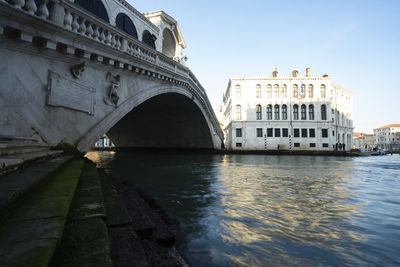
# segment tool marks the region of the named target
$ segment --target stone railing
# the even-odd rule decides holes
[[[42,0],[40,5],[38,6],[35,1],[36,0],[11,0],[10,3],[9,3],[4,0],[0,0],[0,2],[6,3],[15,8],[27,13],[31,15],[35,15],[45,19],[49,18],[48,0]]]
[[[177,80],[179,84],[183,84],[187,83],[191,92],[198,97],[209,117],[215,125],[217,131],[219,132],[219,125],[205,91],[193,73],[187,67],[144,44],[135,38],[106,22],[100,19],[68,0],[42,0],[40,5],[37,7],[35,0],[11,0],[8,2],[4,0],[0,0],[0,5],[6,5],[27,15],[37,17],[51,24],[63,28],[63,29],[107,46],[111,49],[124,53],[138,60],[142,60],[164,70],[172,76],[166,80]],[[129,64],[129,56],[127,59]]]

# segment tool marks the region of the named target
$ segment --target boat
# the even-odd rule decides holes
[[[373,153],[374,152],[369,150],[357,148],[355,149],[351,149],[350,151],[346,151],[346,155],[351,156],[371,156]]]
[[[374,148],[371,155],[374,156],[378,156],[387,155],[389,152],[385,150],[380,149],[376,149]]]

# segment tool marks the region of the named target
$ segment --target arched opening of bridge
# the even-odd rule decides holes
[[[106,9],[101,0],[75,0],[75,2],[74,3],[82,7],[98,17],[106,21],[106,22],[110,22],[109,19]]]
[[[163,32],[163,36],[162,53],[171,58],[172,58],[175,56],[176,52],[176,42],[174,37],[172,33],[169,29],[165,28]]]
[[[176,93],[166,93],[154,97],[137,106],[111,128],[107,133],[108,136],[117,148],[202,148],[213,149],[213,142],[210,130],[203,114],[195,102],[191,99],[183,95]]]

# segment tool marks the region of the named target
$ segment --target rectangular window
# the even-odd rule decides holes
[[[336,131],[332,130],[332,136],[335,136],[335,132]]]
[[[283,128],[282,131],[282,137],[288,137],[288,128]]]
[[[327,138],[328,136],[328,129],[322,129],[322,136],[323,138]]]
[[[301,129],[302,138],[303,137],[307,137],[307,129]]]
[[[311,128],[310,130],[309,128],[309,137],[311,138],[315,138],[315,129]]]
[[[300,143],[294,143],[294,147],[300,147]]]
[[[275,128],[275,137],[280,137],[280,128]]]
[[[323,147],[329,147],[329,144],[327,143],[323,143]]]
[[[242,137],[242,128],[236,128],[236,137]]]
[[[256,129],[257,135],[257,137],[262,137],[263,135],[263,129],[262,128],[258,128]]]
[[[273,137],[273,128],[267,128],[267,137]]]
[[[242,147],[242,143],[236,143],[236,147]]]
[[[316,147],[316,144],[314,143],[310,143],[310,147]]]
[[[295,128],[294,131],[294,137],[300,137],[300,132],[298,128]]]

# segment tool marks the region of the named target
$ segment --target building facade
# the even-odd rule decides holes
[[[227,149],[260,150],[303,150],[318,151],[349,150],[353,144],[353,93],[332,83],[327,74],[320,77],[310,77],[310,68],[307,68],[305,76],[300,76],[297,70],[293,71],[288,77],[279,77],[277,68],[273,71],[271,77],[263,78],[231,78],[224,95],[222,113],[225,137],[225,145]]]
[[[365,148],[371,150],[374,148],[374,136],[373,134],[359,133],[354,132],[353,137],[353,147],[356,148]]]
[[[108,137],[107,135],[103,135],[94,145],[95,148],[111,148],[116,146],[112,143],[112,142]]]
[[[374,136],[375,146],[380,149],[385,149],[394,152],[400,152],[400,124],[391,124],[385,126],[374,129]]]

